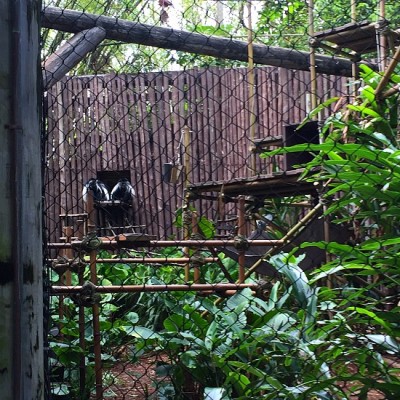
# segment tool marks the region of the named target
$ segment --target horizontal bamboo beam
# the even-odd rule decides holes
[[[259,289],[259,285],[253,283],[251,284],[245,284],[221,283],[219,284],[178,284],[156,285],[141,285],[101,286],[95,286],[95,291],[100,294],[117,293],[144,292],[157,292],[180,291],[206,291],[223,292],[227,290],[239,290],[249,288],[255,290]],[[83,286],[52,286],[51,288],[50,295],[61,295],[76,294],[80,292]]]
[[[173,240],[175,241],[167,240],[168,241],[162,240],[158,241],[156,240],[152,240],[144,243],[140,242],[136,243],[138,247],[171,247],[178,246],[201,247],[212,247],[231,246],[235,246],[236,242],[235,240]],[[248,242],[249,246],[271,246],[275,247],[283,245],[287,242],[283,240],[279,239],[277,240],[249,240]],[[76,241],[72,243],[48,243],[46,248],[53,249],[67,249],[73,247],[79,248],[81,241]],[[134,242],[126,241],[119,242],[121,241],[109,240],[111,241],[104,241],[99,247],[104,249],[120,247],[123,245],[134,244]]]
[[[41,27],[73,33],[77,33],[81,31],[95,27],[100,27],[106,30],[106,39],[114,40],[127,43],[133,43],[161,48],[211,56],[219,58],[248,62],[248,42],[233,39],[207,35],[169,28],[145,24],[137,22],[72,10],[53,7],[43,7]],[[268,65],[292,69],[310,71],[309,53],[305,51],[270,46],[253,43],[253,60],[255,64]],[[316,68],[318,73],[352,77],[352,62],[348,59],[316,54]]]
[[[101,258],[97,258],[97,263],[110,264],[122,263],[129,264],[145,263],[148,264],[181,264],[189,262],[193,260],[189,257],[184,257],[178,258],[176,257],[172,258],[164,257],[166,258],[157,257],[153,258],[145,257],[142,258],[138,257],[133,258],[111,258],[113,259],[107,258],[108,259]],[[220,259],[213,257],[206,257],[203,260],[205,263],[216,262]],[[57,259],[53,259],[49,262],[57,262]],[[65,260],[65,262],[73,262],[73,260]]]

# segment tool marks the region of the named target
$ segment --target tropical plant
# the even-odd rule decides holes
[[[400,154],[400,144],[398,136],[398,118],[399,102],[397,93],[382,95],[378,88],[383,75],[365,66],[361,66],[362,85],[355,101],[329,117],[325,122],[321,132],[323,143],[316,145],[303,144],[264,154],[269,157],[278,153],[310,151],[316,155],[313,161],[306,165],[303,178],[312,181],[321,181],[326,189],[321,195],[326,205],[326,214],[337,222],[345,222],[353,228],[353,242],[345,244],[320,242],[316,243],[304,243],[299,247],[316,246],[324,249],[333,256],[331,261],[314,273],[312,283],[322,284],[327,277],[338,286],[331,289],[324,288],[324,293],[328,296],[326,305],[332,318],[342,320],[342,326],[326,325],[328,334],[324,340],[331,345],[321,353],[321,357],[331,357],[335,350],[339,356],[339,366],[335,361],[331,368],[344,379],[356,381],[361,394],[365,395],[372,386],[378,388],[389,398],[397,398],[400,392],[398,372],[390,368],[390,357],[398,358],[400,354],[399,340],[400,334],[396,305],[397,289],[400,282],[400,271],[398,261],[400,254],[399,226],[400,172],[398,165]],[[347,367],[340,367],[344,356],[359,368],[357,374],[350,374]],[[331,99],[312,112],[310,117],[317,115],[320,110],[338,99]],[[388,82],[398,84],[400,76],[393,74]],[[376,376],[381,376],[384,382],[376,382]],[[380,349],[378,354],[374,353],[376,348]]]
[[[320,352],[330,331],[339,329],[343,321],[339,318],[334,321],[317,320],[318,312],[324,313],[326,302],[318,303],[318,290],[311,287],[305,274],[298,266],[299,259],[279,254],[270,259],[283,278],[274,284],[268,299],[261,299],[254,296],[250,289],[242,290],[226,301],[223,306],[218,307],[208,299],[197,300],[192,303],[180,303],[164,322],[164,329],[158,332],[139,326],[134,328],[137,337],[136,356],[140,356],[143,352],[156,351],[166,355],[170,361],[156,369],[163,389],[159,390],[163,399],[184,399],[186,391],[196,389],[199,396],[209,392],[212,388],[220,394],[220,399],[245,399],[254,398],[273,399],[282,398],[287,399],[310,398],[331,399],[333,393],[341,393],[333,384],[336,380],[332,375],[328,365],[329,357],[321,357]]]

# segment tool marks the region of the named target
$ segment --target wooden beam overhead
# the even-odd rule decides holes
[[[44,7],[42,15],[42,27],[66,32],[75,33],[96,27],[100,27],[106,30],[106,39],[115,40],[121,42],[138,44],[222,58],[247,62],[248,58],[247,50],[248,46],[247,42],[222,37],[212,36],[164,27],[155,26],[127,20],[54,7]],[[268,65],[290,69],[310,71],[309,52],[292,49],[269,46],[261,44],[253,44],[253,53],[254,64]],[[316,69],[318,73],[340,76],[352,76],[352,62],[346,59],[316,54]]]

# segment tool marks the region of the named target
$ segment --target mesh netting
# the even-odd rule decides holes
[[[399,176],[398,102],[399,16],[395,2],[303,1],[204,1],[174,0],[102,1],[46,1],[42,12],[44,200],[46,239],[47,361],[48,398],[95,399],[393,399],[400,395],[398,326]]]

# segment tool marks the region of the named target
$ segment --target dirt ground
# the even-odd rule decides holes
[[[156,378],[155,367],[158,362],[166,361],[166,358],[159,355],[154,355],[147,357],[143,357],[138,363],[134,364],[125,363],[121,362],[116,364],[111,370],[113,377],[113,383],[105,393],[104,397],[116,400],[142,400],[154,398],[150,396],[155,393],[156,387]],[[386,398],[384,394],[376,390],[371,390],[368,394],[367,400],[385,400]],[[340,386],[350,393],[352,392],[352,382],[341,383]],[[349,396],[349,400],[359,400],[359,397],[356,393]],[[400,363],[396,363],[396,367],[400,367]]]

